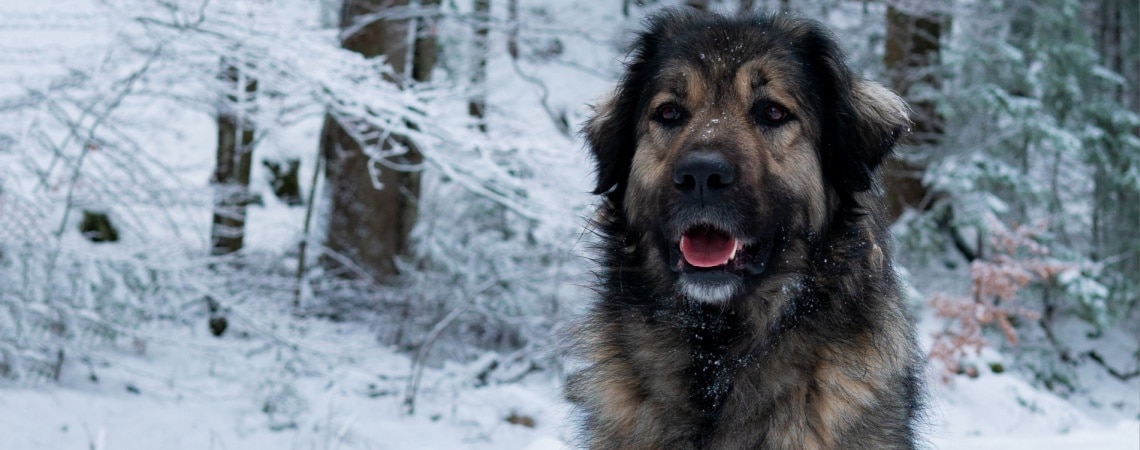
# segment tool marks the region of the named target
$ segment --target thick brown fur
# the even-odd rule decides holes
[[[814,21],[785,17],[750,16],[729,18],[707,13],[668,11],[654,16],[635,42],[626,74],[610,97],[599,105],[584,131],[597,166],[597,194],[604,196],[594,224],[601,238],[598,299],[577,330],[585,368],[570,379],[567,394],[583,411],[583,441],[591,449],[908,449],[916,446],[915,424],[921,407],[921,362],[892,263],[882,197],[875,185],[877,168],[909,126],[906,106],[895,94],[850,72],[831,33]],[[717,227],[747,242],[738,266],[704,284],[708,270],[681,270],[677,248],[679,236],[696,223]],[[693,153],[721,155],[732,167],[720,197],[686,203],[677,173],[679,161]]]

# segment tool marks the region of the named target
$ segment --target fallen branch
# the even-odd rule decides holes
[[[1110,366],[1107,363],[1101,355],[1094,350],[1091,350],[1082,354],[1090,359],[1106,370],[1110,375],[1121,381],[1128,381],[1133,378],[1140,377],[1140,369],[1134,370],[1131,372],[1125,373],[1121,372]]]

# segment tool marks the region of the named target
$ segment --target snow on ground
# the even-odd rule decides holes
[[[0,449],[50,449],[79,448],[110,449],[475,449],[526,448],[545,449],[562,440],[561,429],[569,411],[559,399],[558,383],[542,374],[518,383],[472,388],[476,366],[448,366],[427,371],[420,388],[414,416],[406,414],[403,404],[410,367],[409,358],[373,344],[375,335],[361,325],[339,325],[321,321],[298,322],[282,317],[283,331],[304,344],[296,352],[261,339],[239,337],[216,339],[204,330],[150,330],[163,333],[142,347],[98,354],[92,370],[80,362],[67,365],[61,384],[0,392]],[[533,426],[508,424],[511,416],[531,419]]]
[[[191,449],[488,449],[550,450],[574,448],[572,409],[561,397],[560,379],[554,374],[536,372],[517,382],[478,386],[478,374],[488,364],[486,357],[467,365],[450,364],[425,370],[414,413],[407,415],[404,401],[411,364],[407,356],[375,344],[375,334],[367,326],[314,320],[297,321],[284,314],[262,322],[279,331],[276,336],[250,337],[238,331],[218,340],[202,329],[144,330],[141,342],[96,354],[90,366],[78,361],[67,364],[60,385],[46,384],[28,389],[0,391],[0,450],[87,448],[102,450]],[[1014,375],[985,374],[976,379],[958,378],[949,386],[933,383],[929,438],[934,449],[1088,449],[1123,450],[1140,448],[1140,423],[1135,417],[1095,420],[1072,403],[1036,389]],[[1135,398],[1140,390],[1117,385],[1119,395]]]
[[[985,364],[980,364],[980,374],[975,378],[959,375],[944,383],[940,376],[931,375],[928,438],[936,449],[1068,449],[1081,447],[1091,449],[1140,449],[1140,417],[1137,413],[1140,400],[1140,383],[1117,381],[1099,368],[1086,367],[1081,379],[1083,386],[1080,392],[1067,399],[1033,386],[1016,372],[993,373]],[[987,348],[979,359],[1001,362],[1003,356]],[[920,329],[930,329],[934,320],[927,318],[920,325]]]
[[[963,377],[953,380],[952,386],[933,385],[935,401],[932,406],[931,419],[935,425],[928,436],[937,449],[1072,449],[1076,448],[1097,449],[1140,449],[1140,420],[1121,418],[1104,422],[1094,420],[1072,403],[1045,392],[1039,391],[1015,375],[990,375],[974,379]],[[1121,398],[1138,396],[1137,390],[1122,389],[1118,392]]]

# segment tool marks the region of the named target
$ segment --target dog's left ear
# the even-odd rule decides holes
[[[853,180],[851,187],[862,191],[870,188],[873,173],[892,151],[896,143],[910,131],[909,109],[905,102],[896,94],[878,83],[857,77],[851,84],[851,100],[855,114],[855,128],[857,135],[854,140],[853,154],[866,166],[865,179]]]
[[[849,83],[838,83],[831,112],[825,105],[823,115],[831,115],[832,131],[825,131],[824,145],[827,159],[832,163],[833,180],[841,184],[847,192],[862,192],[872,188],[876,171],[884,160],[889,156],[897,142],[910,131],[909,108],[900,97],[878,83],[852,76]]]
[[[871,189],[876,171],[884,160],[889,156],[898,140],[911,131],[907,105],[899,96],[875,82],[855,77],[848,77],[849,82],[836,83],[831,109],[824,105],[823,115],[830,116],[830,131],[825,130],[824,144],[826,157],[830,163],[832,180],[840,184],[845,192],[861,192]]]
[[[823,156],[828,177],[846,192],[863,192],[872,187],[876,170],[891,152],[898,140],[910,132],[909,108],[899,96],[875,82],[863,79],[851,72],[838,45],[828,32],[820,26],[804,33],[804,47],[816,70],[820,89]]]

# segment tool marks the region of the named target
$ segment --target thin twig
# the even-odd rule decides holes
[[[303,227],[302,236],[299,245],[299,252],[297,270],[295,276],[295,283],[293,301],[294,315],[299,312],[302,287],[303,275],[305,271],[307,246],[309,238],[309,233],[315,195],[317,188],[317,184],[324,159],[319,148],[311,180],[311,185],[307,200],[306,211]]]
[[[434,326],[418,349],[412,363],[412,370],[405,396],[404,405],[408,415],[414,414],[415,399],[418,389],[427,357],[435,342],[446,328],[463,314],[469,310],[478,296],[495,287],[502,280],[492,277],[465,299],[463,303],[449,313]]]

